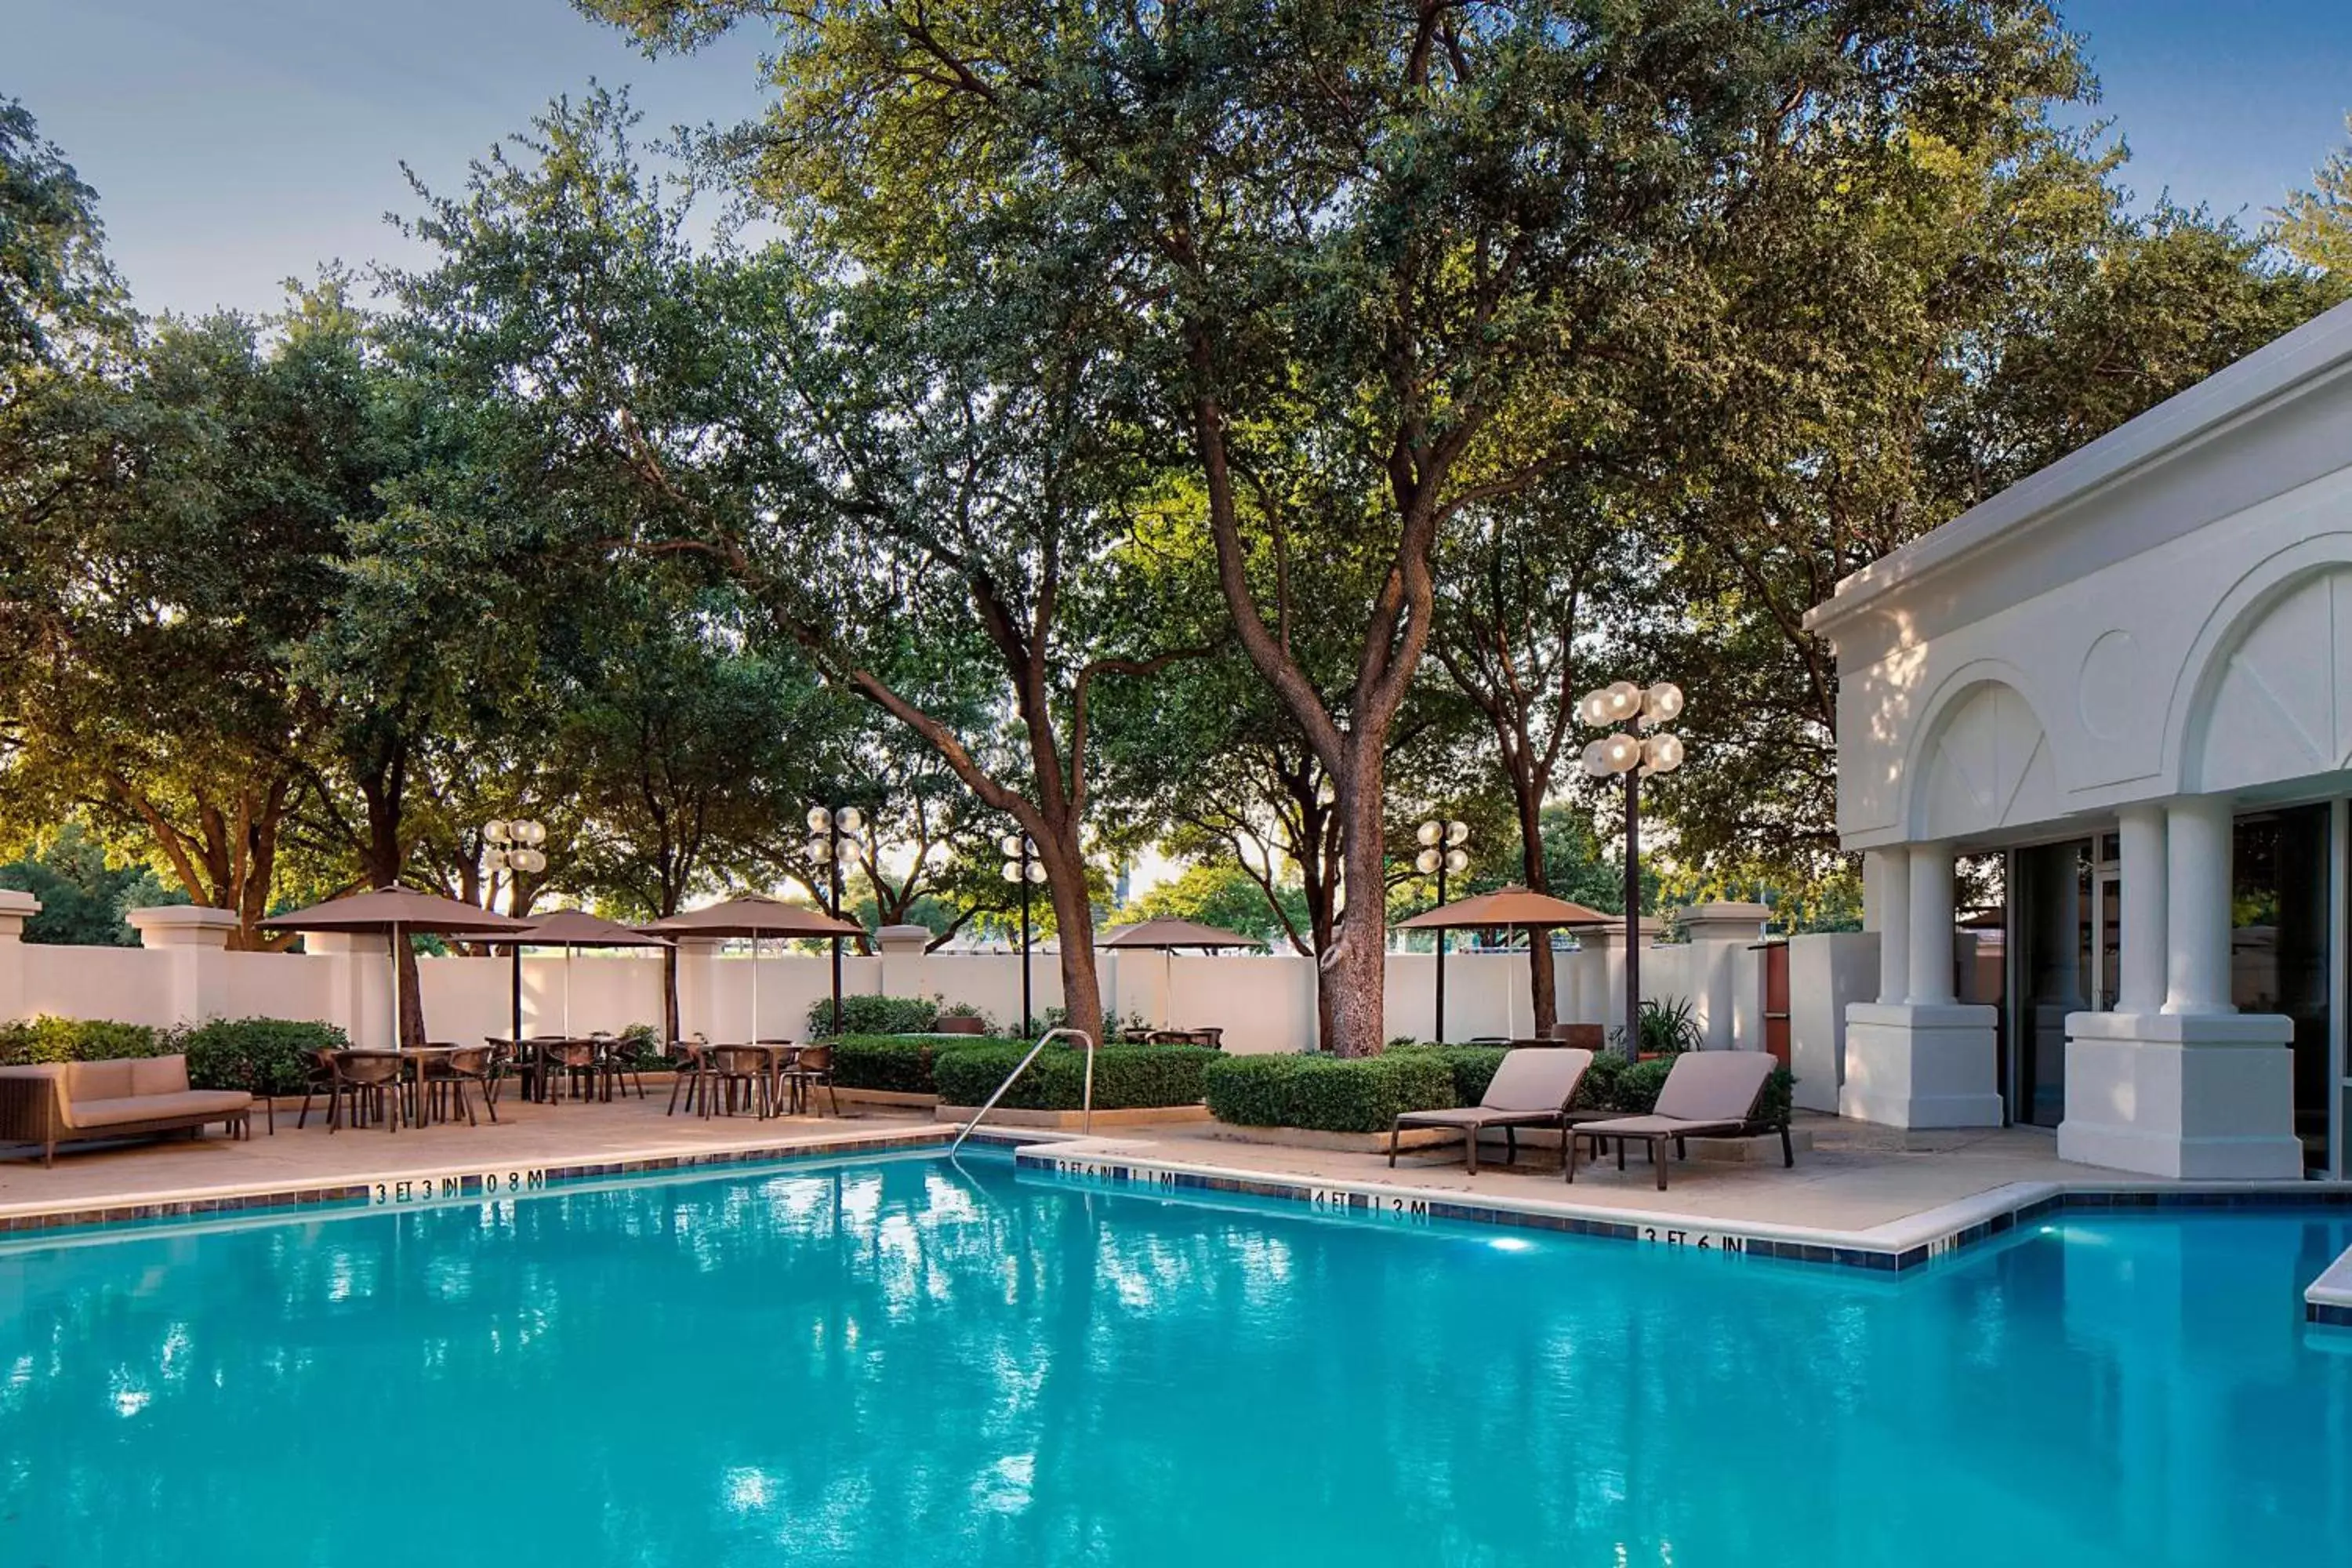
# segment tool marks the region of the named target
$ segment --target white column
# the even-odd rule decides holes
[[[2168,936],[2167,900],[2167,847],[2164,808],[2150,803],[2119,808],[2120,849],[2119,970],[2116,1011],[2128,1014],[2151,1014],[2160,1011],[2166,999]]]
[[[1909,907],[1909,978],[1907,1001],[1917,1005],[1941,1005],[1955,1003],[1953,857],[1948,844],[1913,845],[1908,856]]]
[[[2174,800],[2167,807],[2167,992],[2163,1013],[2194,1016],[2231,1014],[2231,968],[2232,810],[2227,796],[2198,796]]]
[[[1865,875],[1874,863],[1877,870],[1870,879],[1878,896],[1876,928],[1879,942],[1879,983],[1877,1001],[1884,1005],[1900,1005],[1910,995],[1910,867],[1908,847],[1897,846],[1865,852]]]

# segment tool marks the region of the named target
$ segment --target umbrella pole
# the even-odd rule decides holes
[[[761,939],[755,932],[751,938],[751,971],[750,1026],[746,1038],[755,1044],[759,1037],[758,1015],[761,945]]]
[[[567,1038],[571,1037],[572,1027],[570,1008],[572,983],[572,960],[575,950],[574,944],[566,943],[564,950],[564,973],[562,1014],[564,1033]]]
[[[523,944],[517,942],[510,947],[510,1037],[517,1042],[522,1037]]]
[[[1171,1029],[1175,1027],[1173,1024],[1172,963],[1172,949],[1162,948],[1163,959],[1162,1028]]]
[[[404,1004],[400,958],[401,929],[397,921],[393,923],[388,939],[388,958],[390,962],[390,983],[393,1026],[391,1046],[395,1052],[403,1047]]]

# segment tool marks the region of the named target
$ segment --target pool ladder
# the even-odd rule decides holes
[[[1074,1037],[1084,1044],[1086,1055],[1082,1111],[1082,1131],[1090,1131],[1092,1090],[1097,1042],[1085,1030],[1059,1026],[1045,1032],[952,1141],[949,1152],[951,1157],[1051,1041],[1062,1037]]]

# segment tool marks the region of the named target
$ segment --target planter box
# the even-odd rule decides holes
[[[1092,1119],[1093,1128],[1149,1126],[1180,1122],[1197,1122],[1211,1120],[1204,1104],[1095,1110]],[[1041,1110],[1001,1107],[990,1112],[987,1124],[1063,1131],[1081,1131],[1087,1120],[1080,1110]],[[980,1108],[939,1105],[934,1111],[935,1121],[958,1124],[970,1121]]]
[[[1206,1136],[1229,1141],[1344,1152],[1384,1155],[1388,1152],[1390,1133],[1342,1132],[1285,1127],[1249,1127],[1215,1121]],[[1437,1128],[1409,1128],[1402,1131],[1396,1146],[1402,1152],[1451,1144],[1459,1148],[1463,1136],[1458,1130]]]

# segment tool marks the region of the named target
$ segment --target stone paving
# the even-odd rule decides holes
[[[1785,1171],[1776,1156],[1757,1163],[1676,1162],[1662,1194],[1638,1152],[1622,1174],[1612,1162],[1581,1168],[1573,1186],[1562,1184],[1555,1148],[1526,1149],[1517,1167],[1486,1163],[1475,1177],[1446,1150],[1405,1152],[1392,1173],[1382,1156],[1231,1141],[1199,1121],[1103,1129],[1097,1140],[1133,1158],[1325,1182],[1388,1184],[1517,1201],[1859,1233],[2020,1182],[2139,1187],[2162,1184],[2058,1161],[2049,1133],[2020,1129],[1912,1134],[1821,1117],[1800,1117],[1813,1143]],[[317,1114],[302,1130],[282,1110],[275,1136],[257,1126],[249,1142],[216,1138],[61,1152],[53,1170],[26,1159],[0,1159],[0,1220],[48,1211],[165,1203],[201,1194],[270,1192],[464,1170],[554,1167],[904,1139],[940,1126],[926,1115],[903,1109],[845,1107],[843,1117],[704,1118],[665,1115],[663,1095],[642,1100],[543,1106],[507,1100],[499,1125],[326,1131]]]

